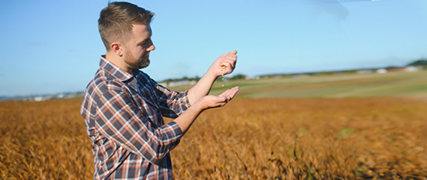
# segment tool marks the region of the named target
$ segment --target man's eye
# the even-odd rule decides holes
[[[148,44],[152,41],[149,39],[144,41],[141,43],[141,46],[145,46],[150,45]]]

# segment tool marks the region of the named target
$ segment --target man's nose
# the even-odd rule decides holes
[[[147,51],[151,51],[155,50],[154,42],[153,44],[152,42],[151,47],[150,45],[147,49]]]

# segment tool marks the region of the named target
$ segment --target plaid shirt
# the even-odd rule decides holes
[[[80,111],[84,119],[87,133],[92,142],[92,148],[94,156],[94,164],[95,168],[94,179],[173,179],[171,159],[169,153],[173,148],[177,146],[183,133],[176,122],[171,122],[165,125],[162,116],[176,118],[190,106],[187,96],[187,92],[180,93],[169,90],[159,85],[146,74],[140,71],[136,70],[130,74],[120,69],[101,56],[100,68],[87,87]]]

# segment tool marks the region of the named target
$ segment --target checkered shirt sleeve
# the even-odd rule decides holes
[[[150,81],[155,84],[156,90],[156,94],[159,100],[160,107],[163,116],[172,118],[176,118],[188,108],[189,108],[190,104],[188,100],[188,91],[186,91],[181,93],[175,92],[177,91],[172,91],[158,84],[153,80]]]

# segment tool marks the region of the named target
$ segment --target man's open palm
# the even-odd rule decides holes
[[[217,96],[211,95],[205,96],[203,99],[204,109],[214,108],[217,107],[221,107],[225,105],[231,100],[233,99],[239,90],[239,87],[237,86],[227,90],[221,94]]]

